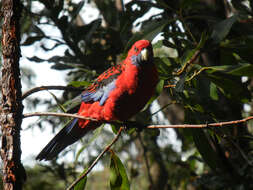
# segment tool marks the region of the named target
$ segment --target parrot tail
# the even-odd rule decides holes
[[[83,128],[78,126],[78,120],[79,119],[75,118],[58,133],[44,148],[38,155],[36,158],[36,160],[51,160],[59,154],[63,149],[72,144],[84,136],[90,129],[92,128],[87,126]],[[90,123],[89,121],[88,126]]]

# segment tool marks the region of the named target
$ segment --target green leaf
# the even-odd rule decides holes
[[[175,64],[173,65],[170,60],[169,58],[165,57],[155,57],[154,60],[154,62],[156,66],[160,78],[165,80],[171,77],[172,76],[172,72],[174,68],[173,66],[177,65]]]
[[[190,49],[186,50],[180,60],[181,60],[181,64],[184,65],[189,61],[190,61],[190,60],[193,56],[197,50],[197,48],[193,49]]]
[[[115,153],[111,150],[111,155],[110,172],[110,184],[111,190],[130,190],[130,185],[126,171],[124,167],[124,166],[121,161]]]
[[[127,52],[134,43],[135,42],[141,39],[145,39],[151,41],[160,33],[161,33],[164,28],[169,22],[168,20],[163,20],[159,22],[155,21],[151,21],[147,26],[145,26],[141,32],[135,34],[128,42],[125,48],[124,52]]]
[[[210,97],[214,100],[218,100],[219,99],[217,90],[217,86],[212,82],[210,84]]]
[[[72,81],[67,85],[70,85],[76,87],[86,87],[90,85],[91,83],[87,81]]]
[[[161,40],[157,41],[154,45],[153,43],[153,49],[160,48],[163,46],[163,40]]]
[[[89,42],[93,39],[93,35],[98,29],[101,25],[102,20],[100,19],[101,18],[97,19],[88,24],[82,26],[78,26],[76,30],[76,32],[75,39],[76,37],[77,41],[82,41],[80,40],[85,39],[86,44],[87,43],[91,43]]]
[[[202,48],[203,47],[204,47],[206,40],[207,42],[208,37],[207,32],[202,32],[200,41],[197,46],[196,49],[198,50]]]
[[[111,124],[110,123],[111,127],[111,128],[114,134],[117,134],[119,129],[120,129],[120,126],[119,125]]]
[[[188,63],[192,58],[196,52],[200,50],[205,44],[205,41],[206,43],[208,37],[206,33],[207,32],[203,32],[201,36],[200,42],[198,44],[196,48],[192,49],[187,49],[184,53],[181,59],[180,60],[182,65],[184,65]]]
[[[41,39],[45,37],[46,36],[32,36],[34,37],[29,37],[25,40],[26,41],[22,43],[22,46],[26,46],[31,45],[36,42],[41,40]]]
[[[162,41],[164,46],[175,49],[177,49],[177,46],[173,43],[168,40],[165,39]]]
[[[161,91],[162,92],[164,84],[164,80],[160,80],[157,85],[156,88],[156,93],[155,93],[157,96],[160,95]]]
[[[186,77],[187,76],[186,73],[185,73],[176,84],[175,90],[178,92],[183,92],[184,88],[184,85]]]
[[[236,68],[228,72],[228,74],[240,76],[247,76],[252,77],[253,75],[253,65],[251,64],[241,64],[243,65],[238,65],[238,68]]]
[[[51,68],[56,70],[60,70],[73,69],[71,68],[73,67],[66,64],[60,63],[56,63],[52,66],[51,67]]]
[[[215,171],[221,167],[221,161],[219,160],[219,156],[215,148],[215,144],[212,142],[211,137],[202,130],[198,129],[191,129],[192,134],[194,142],[196,146],[202,157],[208,166]]]
[[[46,61],[47,61],[47,60],[39,58],[40,57],[34,56],[32,57],[27,57],[28,60],[31,61],[39,63]]]
[[[239,16],[235,15],[229,18],[222,21],[215,25],[213,31],[211,35],[211,39],[212,39],[214,44],[217,44],[223,40],[228,34],[232,27],[232,26],[236,21],[238,17]]]
[[[217,72],[217,71],[227,73],[225,74],[229,74],[237,76],[247,76],[252,77],[253,75],[253,65],[251,64],[238,64],[236,65],[229,65],[215,66],[209,67],[207,68],[211,71],[207,71],[210,73]]]
[[[61,106],[59,99],[54,95],[56,94],[51,93],[53,92],[48,91],[52,96],[56,102],[58,107],[65,113],[66,111],[65,107],[62,105]]]
[[[74,187],[74,190],[84,190],[86,185],[87,180],[87,176],[85,177],[78,182]],[[84,170],[79,176],[79,177],[84,174],[87,170],[88,169],[84,169]]]
[[[208,78],[217,86],[218,86],[221,91],[222,92],[223,92],[226,97],[231,98],[235,98],[233,99],[244,103],[249,101],[250,97],[250,93],[246,85],[241,82],[240,78],[236,78],[235,76],[231,76],[226,74],[218,73],[214,73],[216,74],[208,74]]]

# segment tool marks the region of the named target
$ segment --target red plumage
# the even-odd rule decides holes
[[[146,40],[140,40],[135,43],[129,51],[125,60],[118,65],[110,68],[99,76],[92,85],[81,94],[82,100],[78,115],[79,115],[96,119],[99,121],[95,121],[76,119],[60,131],[47,145],[36,158],[40,160],[44,159],[48,160],[54,157],[67,146],[73,143],[79,139],[90,130],[97,128],[101,123],[103,121],[111,121],[116,120],[125,121],[137,113],[142,109],[153,94],[158,80],[158,76],[157,71],[153,62],[153,55],[152,46],[150,42]]]

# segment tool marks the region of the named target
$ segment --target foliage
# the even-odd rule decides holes
[[[164,89],[160,97],[155,97],[158,101],[166,118],[171,118],[171,123],[188,123],[195,124],[234,120],[250,115],[252,111],[244,110],[245,105],[252,106],[251,96],[252,92],[253,29],[252,25],[253,5],[252,1],[201,1],[197,0],[163,1],[159,0],[151,1],[134,0],[122,6],[121,1],[105,0],[82,1],[75,3],[71,1],[39,0],[24,2],[25,10],[23,14],[23,46],[33,45],[39,41],[42,51],[51,52],[61,45],[66,48],[63,56],[55,55],[48,59],[34,55],[27,59],[37,63],[47,61],[52,64],[52,69],[68,71],[67,79],[71,85],[83,85],[77,81],[84,81],[84,86],[105,69],[113,65],[124,57],[127,50],[134,41],[143,38],[153,40],[158,34],[162,34],[162,38],[154,43],[155,60],[161,81],[159,84],[164,83]],[[199,130],[188,129],[176,130],[178,139],[182,142],[182,152],[176,152],[170,145],[162,146],[158,145],[159,132],[148,130],[132,132],[117,144],[116,152],[119,157],[114,157],[115,162],[111,162],[110,168],[122,167],[121,162],[126,167],[132,189],[181,189],[253,189],[252,178],[253,174],[252,165],[252,126],[248,123],[224,128]],[[100,17],[89,23],[82,21],[81,9],[90,3],[99,10]],[[152,122],[150,110],[146,110],[136,116],[136,120],[144,124]],[[52,26],[60,32],[61,38],[55,38],[54,35],[43,30],[43,25]],[[144,20],[137,20],[146,14],[152,8],[158,8],[160,12]],[[66,91],[59,103],[65,102],[77,94]],[[32,12],[33,2],[39,3],[43,8]],[[103,131],[97,139],[107,138],[113,134]],[[94,158],[90,157],[79,163],[83,167]],[[103,147],[90,143],[90,148],[99,151]],[[133,26],[138,26],[140,30],[133,33]],[[110,167],[106,159],[103,163],[105,168]],[[52,120],[48,120],[53,126],[59,126]],[[133,146],[137,151],[137,156],[133,154]],[[183,113],[184,116],[182,120],[179,113]],[[54,106],[49,103],[49,110]],[[126,177],[119,172],[125,181]],[[122,153],[126,153],[128,157],[124,157]],[[185,155],[191,152],[189,158]],[[48,47],[49,42],[54,45]],[[50,167],[56,163],[52,162]]]
[[[112,151],[111,150],[111,155],[110,172],[110,186],[112,190],[128,190],[130,189],[130,185],[128,179],[124,166],[116,154]]]

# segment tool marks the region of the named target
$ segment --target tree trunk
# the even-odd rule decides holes
[[[2,34],[2,52],[3,56],[1,89],[2,95],[1,105],[0,110],[0,123],[2,131],[1,146],[1,157],[3,161],[3,190],[18,190],[22,189],[22,185],[25,179],[25,171],[21,162],[20,133],[22,118],[22,114],[23,108],[21,98],[21,91],[20,72],[19,68],[20,48],[20,34],[19,21],[21,13],[21,4],[19,0],[2,0],[2,13],[3,17]]]

